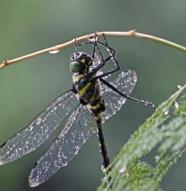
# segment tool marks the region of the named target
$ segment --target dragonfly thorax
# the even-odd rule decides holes
[[[74,52],[71,56],[71,61],[70,66],[71,70],[73,73],[72,77],[73,81],[73,85],[75,90],[77,93],[76,95],[79,100],[81,104],[88,105],[96,102],[101,99],[100,90],[100,84],[98,80],[99,79],[95,79],[96,73],[97,72],[93,73],[91,71],[91,67],[93,64],[93,60],[89,55],[84,52]]]
[[[95,102],[95,100],[100,98],[101,97],[100,92],[100,84],[98,80],[95,80],[91,79],[95,76],[90,76],[85,74],[75,73],[72,75],[73,85],[74,89],[75,87],[75,91],[80,102],[85,105],[90,104],[94,102]]]

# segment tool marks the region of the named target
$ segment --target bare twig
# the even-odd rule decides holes
[[[126,32],[112,31],[100,32],[96,32],[97,36],[102,36],[103,34],[107,36],[114,36],[133,37],[137,37],[142,38],[156,42],[182,51],[186,53],[186,47],[183,46],[173,42],[169,41],[165,39],[150,35],[142,33],[136,32],[135,30],[131,30]],[[73,39],[71,40],[61,44],[57,45],[41,50],[13,59],[9,60],[5,60],[1,63],[0,64],[0,69],[5,68],[6,66],[14,64],[24,60],[29,59],[42,54],[51,52],[52,51],[56,51],[61,50],[75,43],[75,39]],[[93,37],[94,37],[95,33],[93,33],[79,37],[76,38],[76,42],[85,41],[83,40],[88,40]]]

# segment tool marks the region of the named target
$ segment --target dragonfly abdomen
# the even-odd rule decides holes
[[[99,97],[99,99],[97,99],[94,103],[88,104],[89,109],[91,110],[94,115],[97,122],[100,123],[101,121],[101,119],[102,115],[101,117],[102,112],[106,111],[105,110],[105,106],[104,101],[102,97]]]
[[[77,96],[81,104],[87,105],[87,106],[91,111],[94,114],[95,118],[100,120],[101,118],[101,114],[104,110],[105,112],[105,106],[104,101],[100,93],[100,85],[98,80],[92,80],[92,81],[88,79],[82,74],[77,74],[73,76],[74,87],[75,87],[77,94]]]

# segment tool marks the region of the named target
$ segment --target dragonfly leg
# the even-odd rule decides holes
[[[104,43],[100,41],[98,41],[96,42],[104,46],[109,53],[109,56],[107,58],[103,58],[103,56],[99,47],[100,46],[96,46],[97,50],[98,50],[99,54],[101,57],[101,64],[96,67],[98,68],[95,68],[93,72],[95,71],[96,72],[102,68],[104,66],[105,66],[106,63],[112,59],[115,64],[116,64],[116,68],[115,68],[110,71],[106,72],[103,74],[97,76],[92,79],[94,80],[100,78],[102,78],[111,74],[118,71],[120,68],[119,63],[116,58],[115,55],[116,52],[115,51],[112,47],[109,46],[105,35],[103,35],[105,41]]]
[[[120,68],[119,63],[116,58],[115,56],[116,52],[111,46],[110,47],[107,41],[106,37],[104,34],[102,35],[104,39],[104,43],[100,41],[97,41],[97,43],[98,43],[105,47],[110,56],[105,59],[104,62],[106,62],[110,60],[111,59],[113,59],[116,65],[116,67],[113,71],[112,73],[113,73],[119,70]]]
[[[103,83],[108,87],[123,97],[125,97],[127,99],[134,101],[138,103],[141,103],[145,105],[145,106],[149,105],[153,108],[155,108],[155,106],[152,102],[139,99],[129,96],[121,92],[111,84],[107,81],[101,78],[99,78],[102,83]]]
[[[93,59],[95,57],[96,47],[98,47],[97,44],[97,34],[95,32],[94,37],[94,39],[92,43],[93,44],[93,48],[92,57]]]
[[[87,42],[77,43],[76,38],[75,39],[75,49],[76,47],[75,51],[77,51],[78,47],[80,47],[80,46],[88,44],[93,45],[92,58],[94,58],[96,50],[96,48],[101,58],[101,64],[100,64],[90,73],[93,74],[94,74],[104,66],[105,66],[106,63],[112,59],[113,59],[114,63],[116,64],[116,68],[106,73],[105,75],[108,75],[113,73],[119,70],[120,68],[119,64],[115,56],[115,52],[116,53],[114,49],[108,45],[108,43],[105,35],[103,33],[104,41],[104,42],[99,41],[98,38],[97,34],[95,33],[94,37],[91,38],[89,42]],[[98,45],[99,44],[106,48],[107,52],[109,52],[109,56],[106,58],[105,59]],[[91,39],[95,38],[94,39],[94,40]]]

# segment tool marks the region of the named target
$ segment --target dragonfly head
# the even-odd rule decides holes
[[[92,64],[92,62],[93,62],[91,57],[87,54],[85,52],[81,52],[77,51],[79,52],[75,52],[71,55],[70,62],[70,68],[71,72],[76,73],[83,73],[89,70],[89,68]]]

